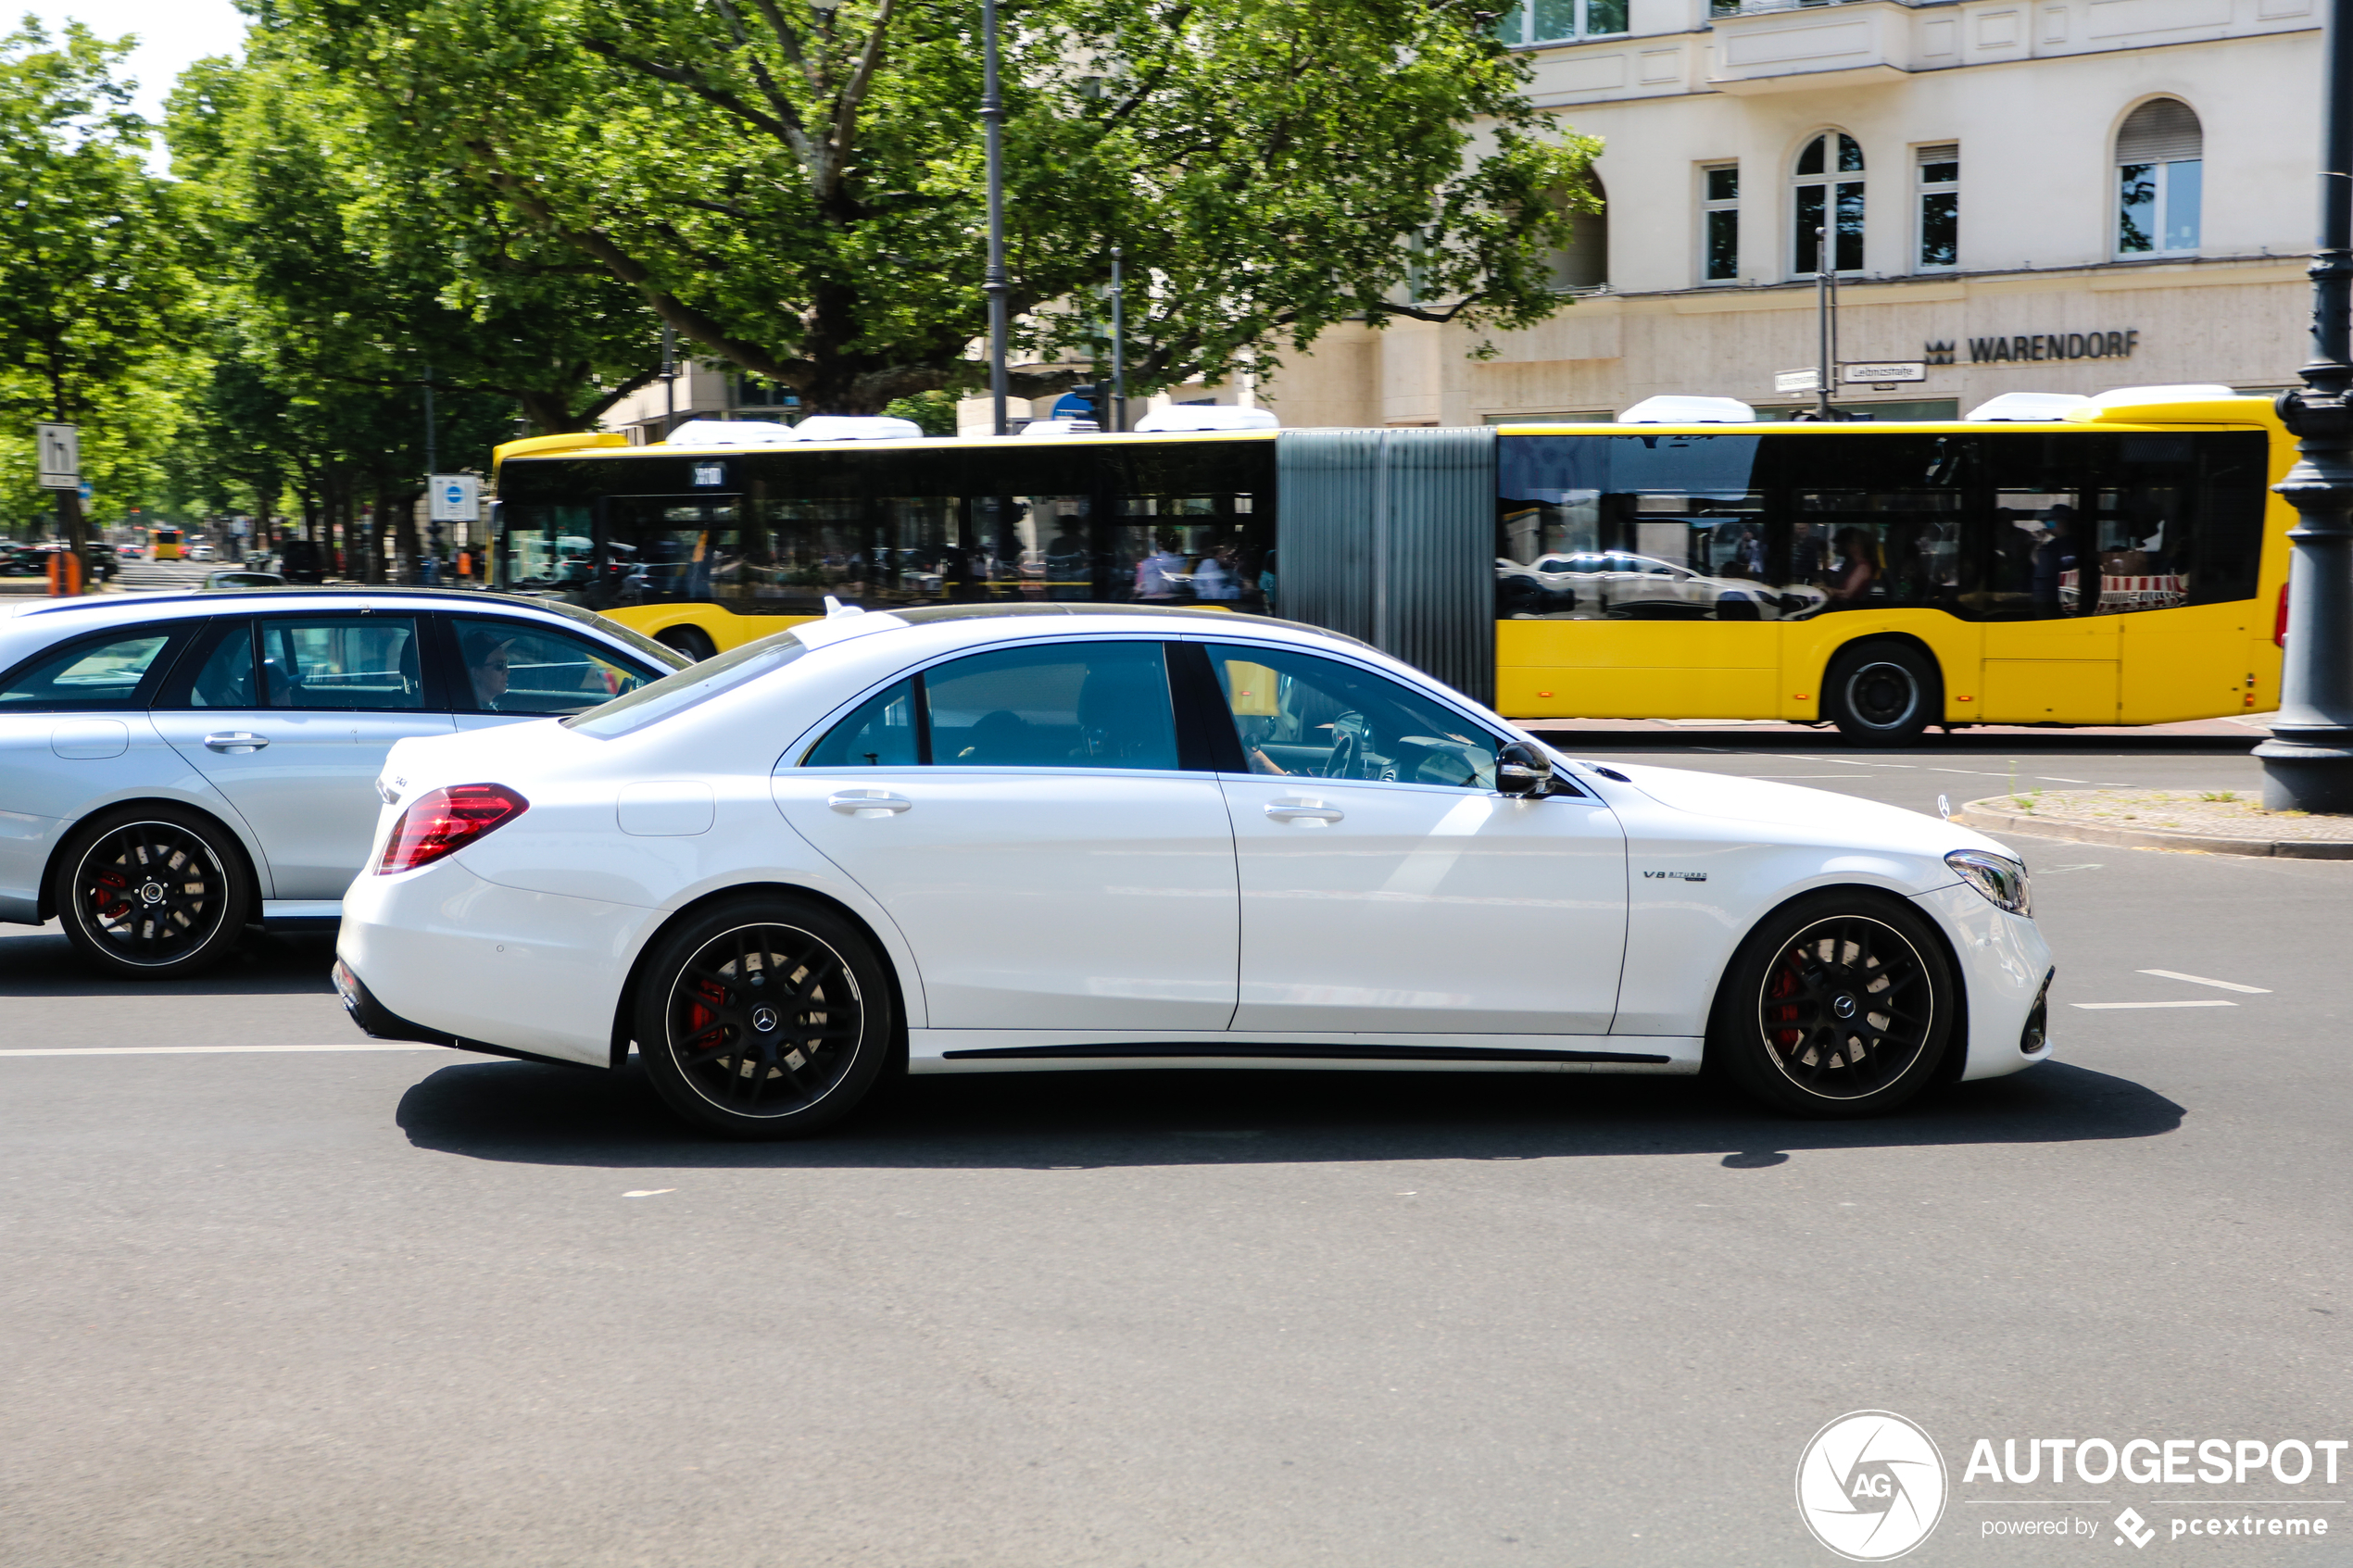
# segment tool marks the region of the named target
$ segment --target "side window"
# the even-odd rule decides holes
[[[516,714],[561,715],[575,714],[650,684],[651,673],[587,641],[561,632],[510,621],[457,616],[451,619],[463,671],[450,702],[457,710]]]
[[[424,708],[417,621],[406,617],[367,615],[263,620],[259,623],[263,705],[275,709],[399,710]]]
[[[1282,650],[1211,644],[1208,651],[1252,773],[1412,784],[1485,791],[1495,787],[1497,739],[1441,705],[1390,679],[1340,662]]]
[[[857,767],[902,767],[918,765],[923,760],[917,726],[918,697],[913,681],[900,681],[875,696],[837,724],[806,755],[802,766],[823,768]]]
[[[178,692],[178,680],[166,695],[167,705],[194,708],[246,709],[260,707],[254,659],[252,622],[241,619],[221,629],[208,649],[199,647],[202,658],[184,694]]]
[[[1164,651],[1158,642],[1059,643],[1003,649],[948,661],[878,693],[834,726],[802,760],[807,767],[936,766],[1175,770],[1181,765]]]
[[[1163,649],[1156,642],[1101,642],[1030,646],[974,655],[935,667],[924,676],[932,763],[951,766],[1176,770],[1179,765],[1176,735]]]
[[[191,623],[183,627],[147,627],[80,641],[30,659],[0,682],[0,711],[135,708],[145,706],[170,661],[166,653],[195,627]]]

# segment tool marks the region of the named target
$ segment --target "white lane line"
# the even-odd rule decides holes
[[[2135,1002],[2077,1002],[2069,1005],[2082,1010],[2131,1010],[2221,1008],[2236,1007],[2237,1003],[2222,999],[2202,999]]]
[[[1932,771],[1972,776],[1998,778],[2008,778],[2009,774],[1978,770],[1968,770],[1953,768],[1933,768],[1927,771]]]
[[[176,1046],[0,1049],[0,1057],[69,1057],[130,1055],[298,1053],[398,1051],[447,1051],[449,1047],[423,1043],[386,1042],[357,1044]]]
[[[2136,972],[2144,974],[2190,983],[2246,994],[2272,994],[2269,988],[2259,987],[2160,969],[2145,969]]]
[[[2043,782],[2055,782],[2080,784],[2091,782],[2052,775],[2036,776]]]

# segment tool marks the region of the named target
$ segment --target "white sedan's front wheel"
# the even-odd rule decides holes
[[[822,907],[779,897],[729,898],[665,935],[650,956],[637,997],[635,1035],[650,1079],[669,1107],[699,1128],[735,1137],[774,1139],[807,1135],[845,1118],[874,1086],[888,1053],[894,1025],[889,986],[871,946],[852,925]]]
[[[1761,922],[1733,960],[1717,1010],[1709,1051],[1734,1083],[1772,1107],[1822,1119],[1858,1117],[1891,1111],[1930,1083],[1948,1046],[1958,1012],[1957,981],[1945,951],[1924,918],[1902,900],[1865,889],[1831,890],[1795,900]]]

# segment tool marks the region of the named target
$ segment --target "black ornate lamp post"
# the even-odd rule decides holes
[[[1004,258],[1001,127],[1004,115],[1000,85],[997,0],[983,0],[984,90],[980,113],[985,128],[988,227],[988,256],[984,287],[988,297],[989,324],[989,374],[995,435],[1008,434],[1007,383],[1008,284]]]
[[[2284,421],[2299,438],[2299,460],[2276,489],[2296,508],[2281,710],[2271,738],[2255,750],[2265,770],[2265,807],[2322,812],[2353,812],[2353,407],[2347,402],[2353,382],[2348,329],[2353,326],[2353,0],[2331,0],[2324,33],[2325,74],[2320,236],[2309,274],[2313,278],[2312,357],[2300,372],[2309,390],[2284,392],[2277,403]]]

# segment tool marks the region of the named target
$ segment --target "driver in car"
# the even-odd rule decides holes
[[[509,686],[511,641],[483,633],[470,633],[465,639],[466,665],[478,708],[484,711],[500,711],[500,705]]]

